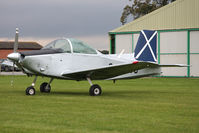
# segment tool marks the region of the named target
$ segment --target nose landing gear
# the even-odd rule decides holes
[[[32,85],[28,87],[27,86],[25,93],[26,91],[26,95],[35,95],[35,91],[36,92],[34,87],[35,85],[36,79],[37,81],[37,76],[35,76],[35,80],[34,78]]]
[[[32,86],[28,87],[27,87],[26,91],[26,95],[35,95],[35,88]]]

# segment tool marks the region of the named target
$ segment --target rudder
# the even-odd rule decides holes
[[[156,62],[157,60],[157,31],[147,30],[142,30],[140,33],[140,34],[135,50],[134,56],[136,60],[141,61]]]

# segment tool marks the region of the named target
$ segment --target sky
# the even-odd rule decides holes
[[[19,41],[35,41],[41,44],[41,45],[45,45],[51,41],[60,38],[64,37],[69,38],[76,38],[83,41],[87,43],[94,48],[102,50],[103,49],[109,49],[109,39],[108,32],[116,28],[121,26],[120,19],[124,6],[131,3],[127,0],[0,0],[0,41],[10,41],[14,40],[15,28],[18,27],[19,29]]]

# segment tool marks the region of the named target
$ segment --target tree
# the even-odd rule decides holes
[[[120,21],[122,24],[123,26],[127,21],[127,19],[129,15],[132,15],[134,20],[157,9],[170,3],[176,0],[134,0],[132,6],[126,5],[123,10],[122,17],[121,15]],[[133,0],[128,0],[131,1]]]

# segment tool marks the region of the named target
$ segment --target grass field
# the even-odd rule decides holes
[[[25,96],[25,88],[31,84],[33,78],[28,78],[25,76],[15,76],[14,81],[14,87],[10,87],[11,76],[0,76],[0,133],[32,133],[44,132],[53,133],[65,132],[69,133],[133,133],[131,132],[140,133],[199,133],[199,79],[173,78],[149,78],[117,81],[115,85],[110,81],[95,81],[94,83],[100,84],[103,89],[103,93],[102,96],[94,97],[89,96],[88,93],[89,84],[85,81],[80,82],[60,80],[54,80],[52,84],[52,90],[50,94],[41,94],[38,89],[40,84],[44,81],[49,81],[49,78],[39,78],[36,84],[36,96]]]

